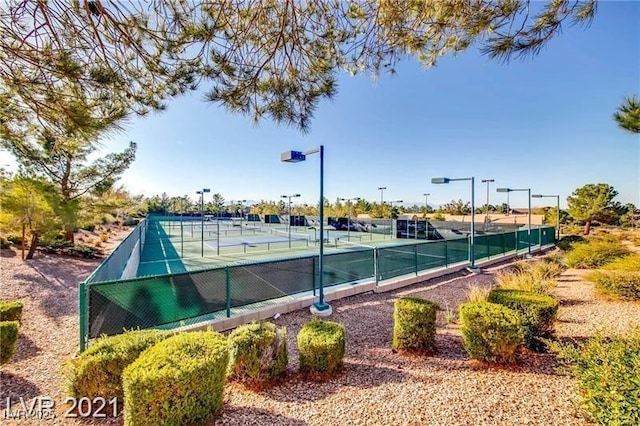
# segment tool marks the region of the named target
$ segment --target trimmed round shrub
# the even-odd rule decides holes
[[[125,425],[135,426],[158,425],[193,425],[206,423],[209,418],[219,412],[223,404],[223,392],[227,374],[228,356],[228,347],[227,338],[220,333],[208,331],[182,333],[173,336],[144,351],[137,360],[125,368],[122,376],[124,393],[124,411]]]
[[[523,338],[523,332],[519,315],[513,310],[504,306],[487,302],[468,302],[459,306],[459,313],[461,329],[465,349],[472,358],[484,361],[500,363],[507,363],[514,362],[516,357],[516,351]]]
[[[333,322],[314,319],[303,326],[297,336],[297,341],[299,352],[299,357],[300,371],[303,373],[330,373],[340,371],[343,367],[343,361],[345,350],[345,328],[340,324]]]
[[[275,379],[286,372],[288,358],[286,340],[286,328],[278,328],[273,324],[265,321],[261,321],[244,325],[237,328],[229,335],[229,377],[236,380],[247,383],[254,383],[267,382]]]
[[[435,324],[436,318],[436,311],[438,307],[436,303],[420,298],[412,298],[408,297],[398,299],[394,304],[394,322],[392,346],[395,349],[404,349],[431,352],[436,352],[436,347],[435,342],[436,328]]]
[[[531,292],[509,289],[494,289],[489,295],[488,301],[492,303],[503,305],[519,313],[524,333],[524,342],[527,347],[533,350],[539,351],[545,349],[545,345],[541,339],[552,337],[554,332],[554,323],[557,316],[559,304],[557,300],[550,296]]]
[[[64,369],[67,380],[67,392],[71,397],[78,398],[86,397],[92,399],[96,397],[102,397],[108,400],[115,397],[121,399],[123,395],[121,379],[123,370],[130,364],[135,361],[143,351],[170,336],[168,332],[156,330],[138,330],[129,331],[119,335],[101,337],[76,359],[71,360],[66,364]]]
[[[19,325],[18,321],[2,321],[0,324],[0,365],[7,363],[15,351],[16,345],[18,338],[18,333]]]
[[[640,271],[633,272],[627,271],[611,270],[613,271],[598,271],[588,275],[588,280],[594,283],[596,290],[600,293],[615,298],[627,300],[640,300]]]
[[[22,313],[24,304],[20,301],[0,301],[0,321],[16,321],[21,322]]]

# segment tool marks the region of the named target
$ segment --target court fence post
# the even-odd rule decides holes
[[[414,264],[415,274],[417,277],[418,273],[418,259],[417,248],[417,244],[415,244],[413,245],[414,251]]]
[[[80,345],[79,349],[82,354],[86,348],[87,340],[87,306],[86,293],[87,286],[86,282],[81,282],[79,286],[79,323]]]
[[[228,319],[231,315],[231,295],[230,274],[230,270],[229,266],[226,266],[225,269],[226,283],[225,281],[226,293],[226,313]]]
[[[445,268],[448,268],[448,244],[446,238],[444,241],[444,256]]]
[[[379,284],[379,276],[378,272],[379,270],[378,261],[379,257],[378,248],[374,247],[373,251],[374,257],[373,255],[374,267],[375,282],[376,288]]]
[[[312,283],[313,295],[316,296],[317,276],[317,267],[316,256],[312,256]]]

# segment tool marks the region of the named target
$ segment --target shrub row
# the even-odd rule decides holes
[[[586,242],[573,244],[571,250],[565,256],[565,262],[568,267],[581,269],[596,268],[601,267],[619,258],[621,258],[629,254],[629,250],[624,245],[619,242],[600,240],[593,240]]]
[[[399,298],[394,305],[394,312],[393,316],[394,322],[392,346],[395,349],[404,349],[428,352],[436,352],[436,347],[435,342],[436,328],[435,324],[438,305],[430,301],[419,298]]]
[[[588,280],[594,283],[596,290],[602,294],[616,298],[627,300],[640,300],[640,271],[635,272],[625,271],[596,271],[587,276]]]
[[[568,344],[563,346],[559,344],[554,348],[558,353],[560,359],[569,366],[570,370],[577,379],[583,407],[595,423],[603,425],[636,425],[640,424],[640,338],[640,327],[636,327],[628,335],[609,338],[599,335],[582,344],[575,346]]]
[[[343,326],[335,322],[325,321],[314,319],[303,326],[297,336],[300,370],[303,373],[333,373],[342,369],[345,350],[345,330]]]
[[[0,301],[0,365],[7,363],[15,352],[19,333],[19,327],[22,319],[23,303],[19,301]]]

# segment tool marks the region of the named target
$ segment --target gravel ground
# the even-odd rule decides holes
[[[529,424],[579,425],[588,423],[575,406],[576,388],[573,378],[557,373],[557,364],[553,356],[522,351],[517,364],[507,367],[486,366],[469,359],[463,349],[457,324],[447,324],[445,309],[454,310],[465,299],[470,285],[491,286],[494,272],[503,266],[495,266],[480,274],[458,273],[388,293],[360,295],[332,302],[334,313],[331,319],[345,325],[347,333],[347,349],[344,372],[326,381],[309,380],[295,374],[298,366],[295,338],[302,324],[311,319],[307,309],[283,315],[273,322],[288,329],[289,369],[287,378],[277,385],[260,392],[250,391],[235,383],[227,386],[224,409],[219,417],[211,421],[210,425],[247,425],[382,424],[386,425]],[[6,397],[29,399],[39,395],[54,397],[59,404],[56,410],[59,418],[63,412],[60,365],[76,353],[78,337],[76,285],[97,266],[97,262],[43,255],[26,264],[2,250],[0,281],[3,299],[21,298],[26,304],[17,352],[1,372],[0,408],[6,406]],[[632,324],[640,324],[640,303],[614,302],[595,298],[592,286],[583,281],[583,271],[569,270],[562,275],[556,292],[561,302],[557,334],[561,339],[580,339],[592,335],[599,329],[623,331]],[[404,295],[421,296],[437,302],[443,310],[438,313],[437,355],[429,357],[394,353],[391,349],[393,301]],[[121,419],[92,422],[58,418],[46,424],[121,424]],[[8,424],[42,423],[9,421]]]

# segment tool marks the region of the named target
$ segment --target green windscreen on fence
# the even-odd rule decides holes
[[[307,292],[315,294],[318,286],[318,255],[308,255],[292,258],[251,262],[197,271],[109,282],[87,282],[82,285],[80,295],[81,330],[83,342],[104,334],[119,334],[125,329],[159,327],[183,322],[192,323],[207,316],[218,313],[229,317],[232,309]],[[453,240],[423,241],[373,248],[350,248],[340,252],[327,253],[324,257],[324,283],[326,287],[366,279],[385,280],[404,275],[418,273],[468,261],[469,247],[467,238]],[[489,258],[529,247],[529,231],[523,229],[513,232],[478,236],[475,240],[477,260]],[[554,241],[554,228],[547,227],[531,231],[531,245],[551,245]]]

